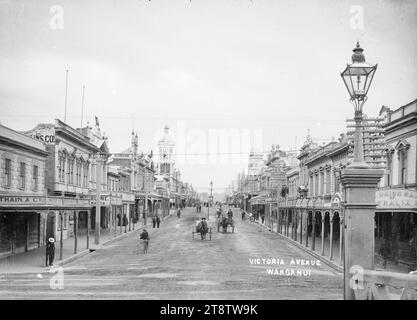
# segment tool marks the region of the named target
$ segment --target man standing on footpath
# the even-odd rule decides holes
[[[46,266],[53,266],[54,257],[55,249],[55,244],[54,246],[55,239],[51,237],[51,238],[48,239],[46,247]]]

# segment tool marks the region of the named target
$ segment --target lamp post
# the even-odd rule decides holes
[[[373,169],[364,160],[362,131],[363,106],[367,99],[367,94],[377,67],[366,62],[363,51],[358,42],[353,50],[352,61],[341,74],[342,78],[350,96],[350,100],[354,107],[355,124],[354,157],[353,162],[342,171],[340,176],[343,189],[345,208],[341,215],[344,233],[342,237],[344,241],[344,299],[349,300],[355,299],[354,289],[359,293],[366,289],[359,274],[364,269],[370,270],[374,269],[374,219],[376,206],[375,199],[375,192],[379,181],[383,174],[383,170]]]
[[[100,240],[101,214],[101,187],[102,181],[105,177],[102,177],[103,173],[103,168],[105,164],[104,157],[104,155],[100,153],[96,155],[96,202],[95,223],[95,243],[96,245],[100,244]],[[103,163],[103,167],[101,166]]]
[[[354,107],[355,132],[354,139],[354,156],[353,163],[348,167],[353,168],[369,168],[370,166],[364,161],[363,144],[362,132],[361,129],[363,117],[363,106],[367,99],[367,94],[377,68],[377,65],[372,65],[366,62],[364,57],[363,50],[357,41],[356,47],[353,50],[354,54],[352,56],[352,64],[348,64],[344,71],[341,74],[343,80],[350,96],[350,100]]]

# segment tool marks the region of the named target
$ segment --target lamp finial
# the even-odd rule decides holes
[[[360,47],[359,41],[358,39],[356,46],[353,50],[354,54],[352,56],[352,62],[365,62],[365,58],[363,52],[364,51],[363,48]]]

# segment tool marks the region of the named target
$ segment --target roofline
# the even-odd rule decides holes
[[[38,140],[32,137],[25,134],[12,129],[1,124],[0,123],[0,128],[2,128],[7,131],[8,131],[12,134],[19,136],[23,139],[25,140],[21,141],[18,141],[12,138],[13,137],[0,136],[0,139],[7,142],[21,147],[24,149],[28,149],[28,150],[37,152],[39,154],[44,155],[48,155],[45,144]],[[28,141],[23,141],[26,140]],[[35,145],[37,144],[38,146]]]

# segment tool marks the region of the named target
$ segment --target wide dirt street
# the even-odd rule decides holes
[[[341,275],[325,265],[311,267],[290,265],[290,259],[315,260],[312,256],[297,248],[257,224],[247,220],[242,221],[238,210],[234,209],[235,229],[233,234],[230,227],[227,233],[218,232],[214,208],[211,209],[209,223],[213,228],[212,239],[203,241],[197,235],[193,241],[191,232],[198,216],[193,208],[186,208],[179,220],[175,215],[165,219],[158,230],[148,226],[151,238],[148,255],[142,253],[139,244],[139,231],[134,232],[125,238],[112,243],[69,264],[63,266],[63,289],[52,289],[50,285],[52,275],[47,270],[42,274],[0,274],[0,299],[203,299],[343,299],[343,287]],[[268,274],[267,268],[283,270],[287,268],[310,269],[312,275],[302,276]],[[285,265],[275,265],[251,264],[250,259],[281,259]],[[207,208],[203,208],[205,216]]]

